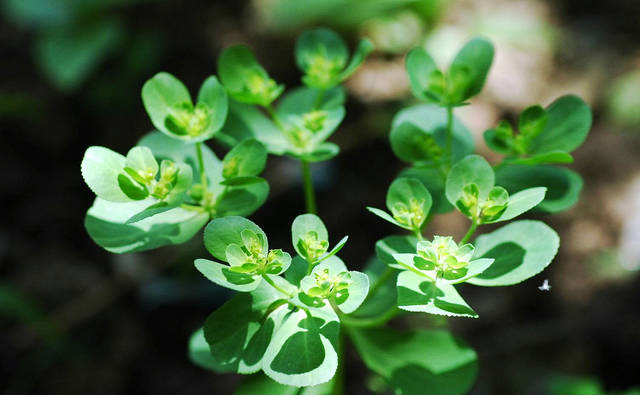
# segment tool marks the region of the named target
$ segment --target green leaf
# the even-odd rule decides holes
[[[269,191],[269,186],[265,179],[260,178],[258,179],[252,179],[251,183],[240,185],[230,186],[228,191],[218,200],[215,207],[216,216],[247,216],[255,212],[266,201]],[[219,185],[224,186],[224,182]]]
[[[314,214],[303,214],[296,217],[293,221],[291,230],[292,238],[292,244],[297,253],[309,261],[313,262],[325,253],[326,249],[316,257],[315,255],[310,255],[310,250],[303,248],[304,241],[308,238],[310,233],[315,234],[317,242],[326,242],[328,247],[328,232],[325,225],[319,217]]]
[[[120,20],[103,14],[101,18],[83,19],[83,23],[68,23],[42,31],[36,38],[35,48],[35,56],[38,65],[49,81],[59,89],[66,92],[79,88],[96,70],[98,66],[118,48],[126,35],[126,31]],[[70,8],[61,4],[60,8]],[[42,4],[37,7],[43,9]]]
[[[205,339],[203,328],[201,328],[194,332],[189,340],[188,351],[188,356],[192,363],[204,369],[211,370],[215,372],[222,373],[226,371],[213,357],[208,344]]]
[[[365,39],[360,40],[349,63],[339,76],[341,82],[345,80],[352,75],[365,60],[368,55],[375,50],[375,46],[371,41],[365,38]]]
[[[221,185],[230,186],[245,186],[265,182],[264,178],[259,177],[249,176],[242,177],[238,177],[230,178],[225,180],[220,183]]]
[[[449,212],[454,208],[448,201],[445,194],[445,187],[446,177],[441,172],[434,168],[418,167],[412,167],[402,171],[397,177],[414,178],[420,180],[430,193],[433,201],[431,211],[440,214]]]
[[[482,201],[488,196],[489,192],[495,184],[494,173],[492,168],[485,159],[477,155],[469,155],[454,165],[449,172],[446,183],[446,195],[449,202],[454,206],[462,194],[465,187],[470,184],[476,184],[479,191],[479,200]]]
[[[392,182],[388,190],[386,198],[386,205],[389,211],[394,214],[394,219],[402,224],[401,226],[407,229],[420,229],[429,214],[432,204],[432,199],[430,193],[419,180],[407,178],[398,178]],[[406,210],[408,217],[403,217],[403,210]]]
[[[543,201],[546,191],[546,187],[537,187],[523,190],[509,197],[507,208],[498,218],[488,221],[482,223],[491,223],[507,221],[516,217],[523,213],[528,211],[537,206],[541,202]]]
[[[591,127],[592,119],[591,111],[586,103],[578,97],[573,95],[567,95],[559,98],[552,103],[546,110],[548,116],[548,120],[545,127],[540,133],[531,143],[529,151],[530,154],[538,154],[559,151],[572,152],[584,142]]]
[[[529,107],[522,111],[518,119],[518,128],[521,134],[522,134],[526,137],[531,136],[538,136],[545,127],[548,121],[548,115],[544,109],[539,105],[535,105]]]
[[[206,248],[215,258],[226,261],[226,251],[228,246],[232,244],[243,245],[241,233],[245,230],[250,230],[256,234],[264,240],[263,251],[268,251],[267,237],[265,233],[253,222],[245,218],[238,216],[229,216],[227,217],[217,218],[211,221],[205,229],[204,236],[204,243]]]
[[[223,128],[216,136],[229,145],[236,145],[241,141],[248,138],[255,138],[266,146],[268,152],[277,155],[281,155],[291,148],[290,143],[276,124],[257,108],[253,106],[233,101],[230,101],[228,118],[226,123]]]
[[[372,284],[371,292],[375,286],[377,291],[368,295],[362,305],[355,311],[350,316],[366,319],[375,319],[396,310],[396,302],[397,298],[396,285],[397,271],[390,268],[379,259],[373,258],[365,265],[364,272],[368,277],[370,284]]]
[[[384,377],[397,394],[408,395],[462,395],[468,393],[476,379],[477,371],[477,356],[474,350],[460,339],[455,337],[449,332],[440,330],[398,331],[387,328],[359,329],[350,329],[351,338],[368,368]]]
[[[319,145],[315,150],[309,153],[305,153],[301,154],[294,152],[288,152],[293,156],[299,159],[304,160],[311,163],[324,161],[329,160],[338,155],[340,150],[339,146],[333,143],[329,142],[324,142]]]
[[[267,351],[276,335],[276,330],[280,325],[288,311],[286,305],[282,305],[277,308],[266,317],[264,317],[264,312],[257,306],[252,295],[247,293],[243,293],[235,296],[207,317],[204,327],[204,334],[214,359],[225,370],[246,374],[255,372],[261,369]]]
[[[403,267],[398,264],[393,256],[395,254],[407,253],[414,254],[416,253],[416,247],[418,240],[415,236],[402,236],[394,235],[392,236],[388,236],[376,242],[375,248],[376,256],[385,264],[395,268],[404,269]]]
[[[494,53],[494,49],[491,43],[485,39],[481,38],[474,38],[466,44],[458,53],[451,64],[450,69],[460,68],[464,68],[468,70],[468,79],[464,85],[460,102],[464,101],[478,94],[482,89],[492,63]]]
[[[314,110],[329,110],[345,106],[346,94],[343,88],[339,86],[323,91],[303,86],[288,90],[278,102],[277,111],[278,115],[285,117],[291,115],[303,115]]]
[[[331,257],[335,255],[343,248],[346,243],[348,239],[348,236],[344,236],[330,251],[321,256],[318,260],[318,262],[320,262]]]
[[[237,45],[225,49],[221,54],[218,60],[218,72],[221,80],[231,97],[240,102],[251,104],[258,104],[262,106],[270,105],[284,90],[284,85],[278,85],[271,79],[266,71],[258,62],[253,54],[247,46]]]
[[[209,280],[223,287],[242,292],[250,292],[255,290],[260,284],[262,280],[262,277],[257,275],[250,275],[231,271],[229,266],[205,259],[196,259],[194,263],[197,269]]]
[[[178,206],[176,206],[163,201],[150,205],[140,212],[134,215],[125,222],[126,225],[138,222],[144,219],[152,216],[158,214],[168,211]]]
[[[122,253],[143,251],[167,245],[184,243],[190,239],[202,228],[209,218],[208,213],[175,208],[131,224],[126,224],[127,220],[146,209],[151,204],[148,200],[135,202],[121,203],[110,202],[97,198],[85,217],[85,227],[93,240],[100,246],[113,253]]]
[[[568,209],[576,203],[579,197],[583,182],[579,174],[569,169],[559,167],[538,165],[539,166],[513,165],[506,165],[496,169],[496,181],[499,185],[503,186],[512,194],[528,188],[537,187],[543,187],[547,188],[545,199],[535,209],[553,213],[562,211]]]
[[[91,190],[100,198],[113,202],[130,202],[131,200],[122,190],[119,186],[118,176],[122,174],[126,159],[124,156],[105,147],[91,146],[85,152],[81,165],[81,171],[83,178]]]
[[[438,153],[437,146],[434,151],[434,142],[439,147],[446,147],[447,135],[447,109],[429,104],[424,104],[403,109],[394,116],[392,123],[390,138],[392,150],[397,157],[403,161],[421,165],[438,165],[442,157],[433,154]],[[454,116],[452,131],[453,137],[453,160],[456,161],[467,155],[473,153],[474,149],[473,137],[468,129]]]
[[[405,228],[406,229],[410,229],[405,226],[401,224],[393,218],[393,216],[387,212],[383,210],[377,208],[371,207],[366,207],[366,209],[370,212],[387,221],[399,227]]]
[[[310,30],[304,31],[297,40],[295,50],[296,64],[305,74],[302,79],[304,83],[308,86],[319,89],[329,89],[336,85],[340,82],[340,75],[346,65],[348,57],[348,48],[340,36],[330,29],[324,28],[318,28]]]
[[[185,103],[192,103],[191,97],[188,90],[181,81],[171,74],[166,72],[160,72],[144,83],[142,90],[142,98],[144,106],[154,126],[160,131],[171,137],[175,138],[175,134],[168,130],[165,125],[165,121],[170,114],[171,109],[180,104]]]
[[[431,280],[425,277],[419,275],[411,271],[403,271],[398,275],[397,284],[398,289],[397,302],[400,309],[413,312],[424,312],[437,315],[454,316],[477,318],[479,316],[475,312],[464,300],[458,293],[453,285],[440,281],[436,284]]]
[[[574,159],[569,153],[562,151],[551,151],[553,152],[544,153],[522,158],[512,158],[505,159],[505,162],[509,164],[536,165],[541,164],[565,164],[572,163]]]
[[[479,236],[475,242],[475,257],[494,258],[495,260],[491,267],[478,276],[467,281],[472,284],[482,286],[501,286],[514,285],[534,276],[546,268],[551,262],[557,253],[559,245],[559,238],[556,232],[543,222],[524,220],[511,223],[493,232]]]
[[[409,52],[406,59],[406,67],[408,74],[412,92],[416,98],[430,102],[439,103],[439,99],[428,92],[431,90],[430,83],[430,77],[434,72],[438,71],[438,67],[433,59],[424,48],[418,47]]]
[[[243,380],[241,384],[236,389],[233,395],[299,395],[300,388],[291,386],[282,385],[262,374],[255,374]]]
[[[248,139],[241,142],[229,151],[222,161],[223,167],[222,175],[225,179],[229,179],[238,177],[257,176],[262,172],[265,166],[267,157],[267,152],[265,146],[257,140],[253,139]]]
[[[197,104],[204,103],[212,112],[211,122],[208,128],[208,132],[195,139],[190,140],[192,141],[203,141],[208,139],[215,133],[220,130],[226,121],[228,110],[228,98],[224,88],[215,76],[209,76],[203,83],[200,88],[197,99]]]
[[[340,326],[337,317],[329,305],[321,309],[313,309],[310,316],[303,310],[294,311],[287,315],[282,324],[278,326],[263,358],[263,370],[269,377],[282,384],[294,386],[308,386],[317,385],[329,381],[334,375],[337,368],[338,360],[336,351]]]

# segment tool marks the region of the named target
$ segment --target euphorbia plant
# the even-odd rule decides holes
[[[575,203],[581,186],[580,176],[568,169],[551,165],[572,162],[571,152],[584,141],[591,125],[591,110],[576,96],[563,96],[547,107],[533,106],[522,111],[516,128],[504,120],[484,134],[487,145],[504,158],[494,166],[475,153],[470,131],[453,115],[455,110],[481,91],[493,58],[493,46],[481,37],[467,42],[446,70],[439,68],[424,49],[411,50],[406,61],[413,94],[424,103],[402,109],[393,119],[390,136],[391,148],[399,159],[410,164],[388,188],[386,210],[367,208],[406,233],[386,237],[376,243],[374,256],[362,271],[351,270],[337,255],[347,242],[347,236],[334,243],[316,211],[309,163],[331,159],[340,152],[338,146],[326,141],[343,120],[345,93],[340,85],[361,64],[373,47],[366,39],[360,43],[349,61],[348,47],[337,34],[324,28],[303,32],[296,46],[296,61],[303,74],[303,86],[289,91],[272,79],[246,46],[231,47],[222,52],[217,66],[222,84],[212,75],[202,84],[195,103],[181,81],[166,72],[155,75],[142,89],[143,102],[155,128],[124,156],[103,147],[89,147],[82,162],[82,175],[97,197],[86,218],[86,227],[93,240],[106,249],[119,254],[186,242],[204,226],[204,245],[214,259],[196,258],[194,267],[215,284],[236,291],[236,295],[211,314],[190,340],[189,355],[197,365],[218,372],[257,373],[239,385],[238,394],[319,394],[342,393],[344,385],[344,351],[350,339],[366,365],[399,394],[464,394],[476,380],[477,360],[474,350],[445,329],[397,331],[386,326],[394,317],[413,312],[456,317],[479,317],[455,286],[461,283],[490,287],[517,284],[541,272],[554,259],[560,239],[548,225],[534,220],[516,220],[474,239],[475,232],[483,225],[509,221],[530,210],[558,212]],[[268,154],[295,157],[302,165],[307,213],[297,216],[291,226],[292,246],[270,246],[267,236],[258,225],[245,218],[265,203],[269,184],[260,176]],[[469,230],[460,240],[433,231],[427,239],[424,234],[433,216],[455,210],[469,220]],[[231,148],[220,161],[203,142],[213,139]]]

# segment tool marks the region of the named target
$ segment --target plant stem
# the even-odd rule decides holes
[[[290,298],[291,298],[295,295],[292,295],[288,292],[276,284],[268,275],[265,274],[262,276],[265,281],[275,289],[285,295]]]
[[[367,318],[361,318],[353,317],[346,315],[341,315],[340,318],[341,323],[348,327],[372,327],[379,326],[384,324],[394,317],[400,310],[394,305],[394,306],[379,316]]]
[[[446,141],[446,147],[448,162],[448,167],[450,168],[452,164],[453,160],[453,151],[452,153],[453,145],[453,106],[449,105],[447,108],[447,118]]]
[[[345,356],[346,338],[344,331],[339,332],[338,348],[337,352],[338,358],[338,363],[337,370],[334,376],[334,384],[330,395],[344,395],[345,391],[345,376],[346,370],[345,365],[346,361],[344,357]]]
[[[201,183],[205,190],[207,190],[207,178],[206,176],[204,164],[202,150],[202,142],[197,142],[195,145],[196,149],[198,164],[199,171],[200,173]]]
[[[477,221],[473,220],[471,225],[467,232],[461,240],[459,244],[464,244],[468,242],[471,237],[474,233],[478,225]]]
[[[414,234],[418,240],[418,241],[422,241],[423,239],[423,237],[420,229],[415,229],[413,233],[415,233]]]
[[[316,205],[315,196],[311,174],[309,162],[301,159],[303,181],[304,187],[304,191],[306,206],[307,213],[316,214]]]

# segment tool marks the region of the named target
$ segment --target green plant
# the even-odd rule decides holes
[[[481,91],[492,62],[493,46],[483,38],[473,39],[463,47],[447,70],[440,69],[424,49],[414,49],[406,59],[413,94],[424,103],[403,109],[392,119],[390,145],[399,159],[410,164],[390,186],[386,200],[387,211],[369,207],[369,211],[409,233],[385,237],[375,245],[376,256],[362,272],[350,270],[337,255],[347,240],[347,236],[331,247],[327,229],[317,214],[308,163],[330,159],[340,152],[338,146],[326,141],[344,119],[344,92],[340,85],[363,61],[373,46],[362,40],[349,61],[348,50],[341,38],[327,28],[304,32],[296,44],[296,58],[305,85],[284,94],[284,87],[272,79],[246,46],[230,47],[220,55],[218,71],[222,85],[213,75],[204,81],[195,103],[179,80],[167,73],[157,74],[142,87],[143,103],[157,131],[146,136],[124,156],[102,147],[89,147],[81,165],[84,179],[98,197],[87,213],[86,228],[93,239],[107,250],[118,253],[138,251],[185,242],[208,222],[204,232],[204,246],[217,261],[196,258],[195,267],[211,281],[238,293],[212,314],[190,340],[189,357],[200,366],[218,372],[257,373],[239,387],[237,394],[326,394],[343,392],[344,350],[350,340],[366,365],[399,394],[464,394],[471,388],[477,372],[477,357],[473,349],[451,333],[443,329],[395,331],[384,324],[407,311],[454,317],[479,317],[455,286],[462,283],[488,287],[514,285],[534,276],[551,264],[560,243],[557,233],[540,221],[518,220],[473,239],[476,230],[483,225],[509,221],[532,209],[556,213],[574,204],[582,183],[579,175],[563,167],[550,166],[573,161],[570,153],[584,141],[591,125],[591,110],[578,97],[564,96],[546,108],[534,105],[521,112],[516,131],[506,120],[484,134],[489,147],[504,157],[496,166],[474,153],[474,142],[468,129],[453,115],[455,110]],[[259,177],[268,153],[289,156],[301,161],[307,213],[298,216],[291,226],[293,257],[282,249],[270,249],[266,233],[245,217],[263,205],[269,190],[266,181]],[[446,234],[424,239],[423,232],[435,215],[455,210],[469,219],[469,231],[458,241]],[[202,142],[213,138],[232,148],[221,161]]]

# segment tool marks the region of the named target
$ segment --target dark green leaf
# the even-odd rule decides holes
[[[468,70],[468,81],[464,85],[460,101],[464,101],[478,94],[482,89],[493,60],[494,50],[492,44],[484,38],[475,38],[470,41],[458,52],[451,65],[450,70],[457,68],[464,68]]]
[[[482,286],[505,286],[519,283],[538,274],[551,263],[557,252],[559,245],[559,237],[555,231],[540,221],[523,220],[511,223],[493,232],[479,236],[475,242],[475,257],[494,258],[495,260],[491,267],[475,278],[468,280],[469,283]]]
[[[425,330],[420,331],[402,332],[386,328],[376,328],[374,329],[351,329],[350,333],[356,347],[364,362],[370,369],[384,377],[397,394],[408,395],[462,395],[468,393],[474,383],[477,372],[477,354],[460,339],[445,331]]]
[[[204,236],[204,244],[208,251],[216,258],[220,260],[226,261],[226,250],[228,246],[232,244],[243,245],[241,234],[242,230],[250,230],[262,237],[265,242],[263,249],[268,249],[266,234],[253,222],[245,218],[238,216],[229,216],[227,217],[217,218],[211,221],[205,229]]]
[[[403,271],[398,275],[397,284],[397,298],[398,308],[413,312],[424,312],[432,314],[477,318],[478,316],[475,312],[464,300],[458,293],[453,285],[445,282],[438,282],[437,285],[431,280],[411,271]]]

